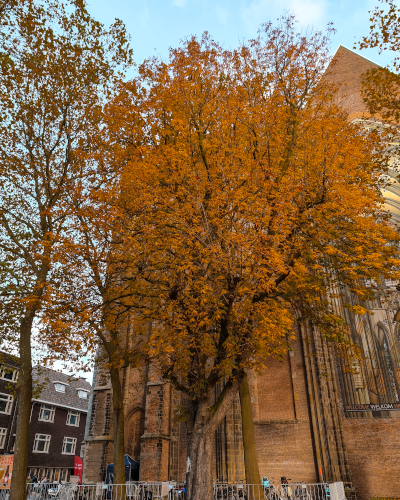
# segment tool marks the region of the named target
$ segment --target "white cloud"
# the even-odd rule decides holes
[[[322,0],[292,0],[287,3],[289,4],[287,9],[294,12],[297,18],[301,25],[305,26],[309,26],[318,24],[324,20],[326,13],[327,7],[326,3]]]
[[[50,367],[54,370],[56,370],[68,375],[72,375],[75,377],[80,377],[85,378],[88,382],[92,383],[93,379],[93,372],[86,372],[79,370],[79,367],[66,363],[61,362],[63,361],[55,361],[53,365]]]
[[[222,25],[227,25],[230,16],[230,12],[229,9],[222,7],[219,5],[217,5],[216,8],[216,14],[219,21]]]
[[[186,2],[186,0],[173,0],[173,5],[183,8],[185,6]]]
[[[300,24],[305,27],[319,24],[325,20],[327,7],[326,0],[253,0],[250,4],[242,9],[242,17],[248,28],[254,31],[262,22],[275,21],[277,17],[286,11],[293,12]]]

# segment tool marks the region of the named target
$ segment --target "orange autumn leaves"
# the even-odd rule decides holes
[[[283,19],[277,28],[265,24],[259,38],[235,51],[224,50],[206,34],[200,41],[192,37],[171,52],[167,62],[154,58],[142,64],[137,79],[120,87],[120,93],[109,106],[108,131],[118,149],[118,159],[126,158],[121,173],[121,203],[129,216],[129,256],[137,272],[131,283],[131,295],[137,299],[136,326],[149,336],[148,353],[159,360],[163,374],[195,399],[205,396],[219,377],[236,377],[245,367],[262,366],[269,355],[279,356],[288,349],[294,319],[312,319],[329,339],[347,348],[345,325],[332,311],[326,294],[341,285],[349,287],[362,301],[373,293],[364,283],[395,276],[397,235],[382,212],[376,160],[379,138],[348,122],[346,115],[333,105],[332,91],[321,78],[328,59],[327,39],[318,33],[305,36],[296,33],[293,18]]]

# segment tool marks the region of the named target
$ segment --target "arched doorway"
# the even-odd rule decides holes
[[[132,457],[135,460],[139,462],[140,460],[140,438],[143,434],[144,430],[144,412],[141,408],[136,408],[128,414],[125,423],[125,453]]]

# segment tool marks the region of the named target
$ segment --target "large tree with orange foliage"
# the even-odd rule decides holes
[[[130,214],[130,252],[136,275],[131,289],[139,304],[135,328],[145,334],[152,325],[147,354],[159,364],[161,375],[186,394],[192,405],[185,417],[191,429],[187,494],[190,500],[212,498],[213,436],[233,399],[248,368],[264,368],[270,355],[279,357],[290,348],[294,321],[313,321],[327,341],[346,352],[350,349],[343,320],[335,315],[327,297],[344,285],[362,300],[372,296],[383,275],[395,277],[394,267],[399,264],[395,242],[399,238],[384,215],[375,153],[379,150],[379,137],[360,131],[335,105],[322,77],[328,58],[327,38],[320,33],[297,34],[293,17],[283,18],[276,27],[268,24],[261,29],[259,38],[235,51],[224,50],[206,33],[200,41],[193,37],[171,51],[168,62],[150,58],[139,69],[139,77],[123,87],[113,103],[114,125],[126,154],[120,197]],[[224,378],[225,388],[215,402],[215,385]],[[357,313],[366,310],[346,304]]]
[[[32,338],[36,330],[36,341],[50,350],[50,357],[56,353],[63,357],[91,345],[89,338],[86,346],[71,335],[59,335],[49,329],[49,322],[42,315],[54,313],[51,303],[58,303],[58,292],[67,273],[65,263],[59,260],[62,247],[69,244],[76,237],[71,222],[80,194],[92,171],[91,165],[81,161],[77,151],[87,149],[101,128],[102,105],[109,96],[118,73],[131,57],[124,25],[118,21],[108,29],[91,18],[86,9],[85,0],[72,0],[66,3],[56,0],[23,0],[18,2],[9,2],[13,9],[7,11],[7,22],[2,25],[0,48],[1,52],[0,103],[0,262],[1,288],[0,315],[2,342],[17,342],[20,355],[20,369],[16,392],[18,403],[17,429],[11,495],[11,500],[20,500],[26,497],[25,487],[29,423],[32,393]]]

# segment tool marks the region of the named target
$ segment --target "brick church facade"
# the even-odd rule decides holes
[[[399,324],[392,319],[400,304],[400,293],[387,282],[388,299],[383,297],[369,305],[375,315],[351,316],[346,310],[341,311],[350,327],[352,339],[363,349],[365,360],[354,367],[353,373],[346,373],[342,364],[312,326],[302,325],[284,362],[271,359],[266,362],[268,369],[261,374],[249,373],[256,450],[260,474],[274,479],[276,484],[281,476],[286,476],[297,482],[345,481],[355,486],[358,500],[377,498],[400,498],[400,410],[400,363]],[[188,432],[185,423],[174,421],[174,410],[185,404],[184,396],[160,378],[154,365],[139,371],[128,367],[123,374],[125,417],[126,453],[140,463],[140,479],[148,481],[185,480]],[[84,449],[84,482],[91,483],[104,480],[106,465],[113,462],[112,397],[110,384],[95,372],[90,402]],[[326,74],[329,79],[339,86],[340,103],[348,112],[352,120],[363,120],[368,128],[377,124],[369,119],[361,95],[361,75],[376,64],[340,46]],[[215,434],[215,478],[222,480],[240,480],[245,478],[239,395]],[[400,221],[400,189],[396,180],[397,166],[393,159],[392,184],[384,194],[394,219]]]

